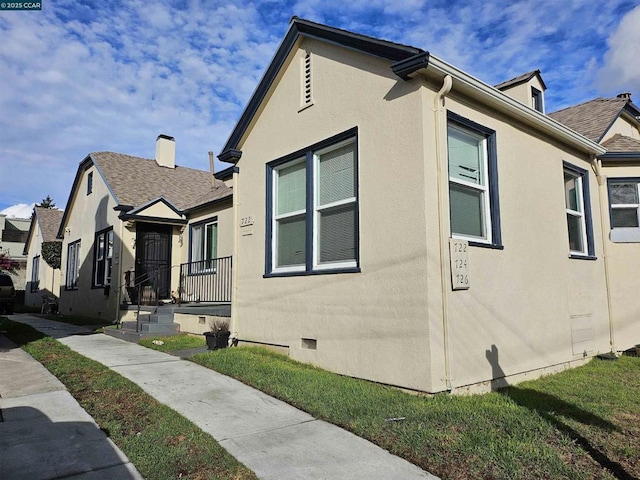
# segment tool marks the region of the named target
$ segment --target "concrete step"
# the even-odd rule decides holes
[[[123,332],[144,333],[148,333],[160,335],[171,335],[180,333],[180,325],[176,323],[156,323],[141,321],[137,326],[135,321],[126,321],[121,323],[121,328],[119,329]],[[138,327],[138,332],[136,332],[136,327]]]

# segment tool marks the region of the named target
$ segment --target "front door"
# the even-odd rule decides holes
[[[168,226],[140,223],[136,224],[136,284],[142,282],[143,303],[153,303],[157,300],[170,298],[171,254],[172,227]]]

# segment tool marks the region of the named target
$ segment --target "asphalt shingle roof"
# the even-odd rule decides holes
[[[615,135],[601,144],[610,152],[627,152],[625,153],[634,152],[640,152],[640,140],[635,139],[631,137],[626,136],[619,134],[615,134]]]
[[[35,207],[36,216],[38,220],[41,231],[42,241],[45,242],[60,241],[56,237],[64,212],[62,210],[40,207]]]
[[[494,86],[495,89],[501,90],[510,86],[516,85],[525,82],[529,80],[536,75],[539,76],[542,83],[544,86],[544,83],[541,78],[541,73],[539,69],[523,74],[509,80],[503,82]]]
[[[548,116],[595,142],[599,142],[626,104],[627,100],[620,98],[596,98],[596,99],[551,113]]]
[[[231,195],[233,191],[220,180],[214,179],[215,187],[211,183],[212,176],[210,172],[178,166],[171,168],[159,166],[155,160],[110,152],[96,152],[89,156],[102,173],[115,196],[118,204],[137,207],[162,196],[180,210],[185,210],[204,203],[222,199]]]

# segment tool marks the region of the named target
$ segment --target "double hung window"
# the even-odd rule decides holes
[[[594,254],[594,247],[592,225],[589,196],[588,171],[566,163],[564,165],[564,191],[570,255],[580,257],[592,257]]]
[[[30,287],[30,292],[37,292],[39,289],[39,272],[40,258],[39,254],[32,259],[32,267]]]
[[[113,243],[114,237],[112,228],[107,230],[96,233],[94,245],[94,273],[93,286],[98,287],[102,287],[110,285],[111,279],[113,252]]]
[[[357,251],[358,247],[357,196],[357,143],[354,131],[350,131],[267,165],[268,199],[267,216],[268,220],[267,231],[268,244],[267,249],[266,274],[300,272],[309,273],[342,270],[352,271],[358,267]]]
[[[191,240],[190,247],[190,252],[191,264],[190,273],[210,272],[216,268],[215,261],[217,257],[218,225],[217,218],[191,225],[190,230],[190,236]]]
[[[608,182],[609,198],[611,209],[611,228],[636,228],[640,227],[640,180],[636,179],[610,179]]]
[[[80,241],[78,240],[68,245],[67,254],[65,284],[66,290],[77,289],[78,287],[79,270],[80,260]]]
[[[451,232],[453,237],[466,239],[478,245],[486,245],[501,246],[497,184],[497,171],[495,147],[495,132],[449,112],[448,139],[449,193]]]

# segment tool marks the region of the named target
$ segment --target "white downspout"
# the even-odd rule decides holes
[[[446,75],[441,88],[435,96],[433,109],[435,117],[435,144],[437,171],[438,208],[438,221],[440,248],[441,299],[442,307],[443,340],[444,356],[444,379],[447,391],[453,391],[450,356],[449,319],[448,278],[449,274],[448,270],[449,262],[448,231],[444,218],[448,218],[443,211],[446,200],[445,196],[449,190],[444,187],[448,185],[448,165],[446,145],[442,140],[446,132],[446,124],[443,130],[443,118],[445,113],[444,104],[444,98],[450,91],[452,87],[452,79],[451,75]],[[447,166],[447,168],[443,168],[443,164]],[[446,171],[447,177],[443,177]]]
[[[607,300],[608,318],[611,353],[615,354],[616,349],[613,320],[613,310],[611,296],[610,274],[609,267],[609,248],[607,235],[605,227],[606,221],[605,211],[609,211],[605,201],[605,194],[606,180],[602,175],[602,161],[593,155],[591,161],[592,161],[598,184],[598,194],[600,214],[601,230],[603,250],[605,278]]]

